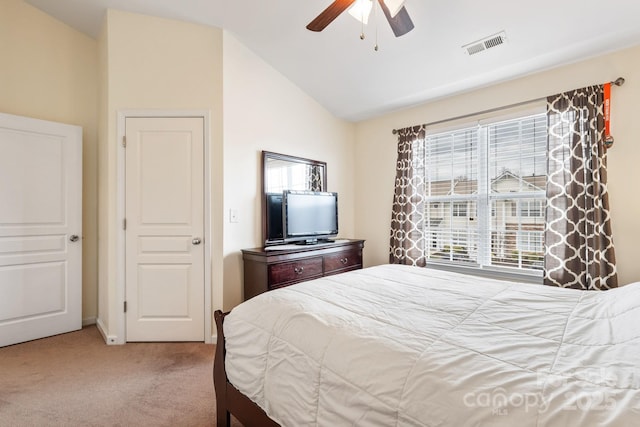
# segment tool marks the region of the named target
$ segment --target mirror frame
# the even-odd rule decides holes
[[[274,159],[315,166],[323,166],[322,187],[322,191],[327,191],[327,166],[326,162],[299,157],[262,150],[262,188],[261,193],[262,229],[262,241],[265,246],[276,244],[281,242],[277,240],[267,240],[267,205],[266,201],[267,187],[267,161],[270,159]]]

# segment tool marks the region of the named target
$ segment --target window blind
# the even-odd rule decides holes
[[[482,268],[491,267],[536,271],[542,269],[546,174],[546,147],[547,127],[545,114],[536,114],[427,136],[424,146],[415,151],[418,160],[416,173],[424,177],[424,207],[425,215],[424,230],[427,241],[426,256],[429,261],[460,264]]]

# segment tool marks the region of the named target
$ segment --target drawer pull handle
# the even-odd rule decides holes
[[[302,273],[304,269],[304,267],[295,267],[294,269],[295,273],[299,274],[298,275],[302,274]]]
[[[346,258],[341,258],[340,261],[343,265],[346,265],[348,262],[348,258],[344,257]]]

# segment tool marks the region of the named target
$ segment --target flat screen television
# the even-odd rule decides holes
[[[334,192],[320,192],[287,190],[283,192],[282,203],[283,235],[285,243],[314,244],[329,241],[338,234],[338,195]]]

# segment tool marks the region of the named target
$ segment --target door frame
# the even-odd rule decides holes
[[[212,264],[211,260],[212,246],[211,221],[211,183],[210,134],[210,111],[204,110],[127,109],[117,111],[117,139],[118,143],[117,162],[117,186],[116,219],[118,226],[116,269],[116,306],[119,314],[117,318],[117,340],[108,339],[107,344],[126,344],[126,314],[124,310],[124,305],[126,293],[126,233],[122,226],[125,218],[126,179],[125,168],[126,150],[122,143],[126,133],[126,118],[202,118],[204,125],[203,133],[204,179],[204,264],[204,342],[208,344],[214,344],[212,332]]]

